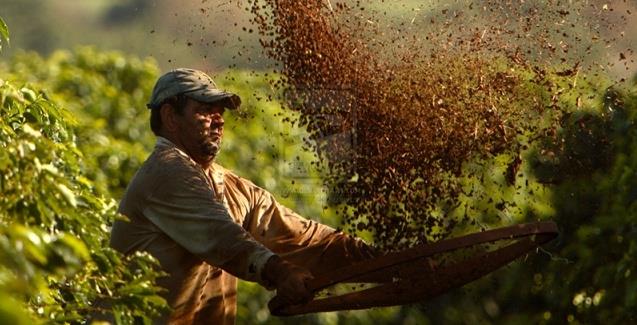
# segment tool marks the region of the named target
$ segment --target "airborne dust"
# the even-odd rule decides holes
[[[472,196],[463,184],[467,179],[483,177],[467,164],[492,160],[497,156],[506,158],[504,177],[508,185],[515,185],[524,151],[538,142],[554,138],[564,115],[583,100],[572,92],[587,76],[632,63],[632,50],[618,47],[624,34],[624,25],[631,12],[625,1],[526,1],[522,0],[454,1],[431,0],[407,7],[409,1],[251,0],[243,4],[252,15],[250,30],[258,33],[263,53],[274,62],[274,70],[283,77],[272,82],[282,93],[288,108],[301,114],[297,123],[310,131],[306,143],[321,159],[326,176],[325,184],[332,192],[346,226],[359,231],[371,231],[379,248],[400,249],[418,242],[437,240],[448,236],[457,225],[471,223],[472,215],[455,218],[447,217],[460,208],[459,196]],[[618,62],[600,64],[610,47],[617,52]]]

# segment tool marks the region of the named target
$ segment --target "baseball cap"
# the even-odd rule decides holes
[[[147,105],[148,109],[159,108],[165,100],[176,95],[183,94],[192,99],[205,103],[219,102],[226,108],[231,109],[235,109],[239,107],[241,102],[239,96],[233,93],[224,91],[218,88],[210,76],[203,72],[198,70],[186,68],[178,68],[166,73],[159,78],[155,85],[151,96],[150,101]]]

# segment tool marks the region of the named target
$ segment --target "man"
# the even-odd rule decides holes
[[[278,203],[270,193],[215,163],[223,135],[225,109],[235,110],[240,104],[239,96],[218,89],[210,77],[200,71],[189,69],[176,69],[160,77],[155,86],[148,106],[151,110],[151,128],[157,136],[157,142],[153,152],[130,182],[120,206],[120,212],[128,217],[131,222],[117,221],[112,227],[111,246],[126,254],[139,250],[146,251],[156,257],[169,276],[159,279],[159,284],[167,289],[166,297],[173,310],[156,323],[185,324],[233,324],[236,312],[236,277],[259,283],[267,288],[276,289],[279,296],[288,303],[298,303],[312,299],[312,294],[306,287],[306,282],[312,278],[312,272],[318,273],[373,256],[371,250],[360,240],[343,234],[321,224],[303,218]]]

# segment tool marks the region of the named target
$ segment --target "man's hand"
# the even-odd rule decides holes
[[[312,274],[306,269],[300,266],[288,262],[277,256],[272,256],[267,262],[263,270],[263,277],[274,285],[277,291],[277,295],[281,302],[289,305],[303,303],[312,299],[313,293],[307,287],[307,282],[313,279]]]

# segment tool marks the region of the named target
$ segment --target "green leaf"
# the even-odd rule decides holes
[[[99,272],[103,274],[105,274],[113,271],[112,263],[109,261],[107,257],[100,253],[96,253],[91,255],[91,258],[97,267]]]
[[[8,296],[5,292],[0,292],[0,324],[14,324],[18,325],[23,324],[31,324],[34,322],[28,316],[24,309],[18,307],[22,307],[21,303],[12,297]]]
[[[42,265],[46,265],[48,258],[47,260],[46,244],[44,244],[41,237],[35,232],[32,229],[16,224],[11,227],[12,235],[22,248],[22,249],[25,254],[29,259]]]
[[[67,234],[62,234],[58,239],[65,245],[72,249],[72,252],[83,261],[86,261],[90,259],[90,254],[84,243],[79,239]]]
[[[151,295],[145,298],[145,299],[147,303],[152,304],[158,306],[162,306],[167,305],[167,301],[162,297],[158,295]]]
[[[2,43],[4,40],[8,45],[10,40],[9,37],[9,32],[8,27],[2,18],[0,16],[0,51],[2,48]]]
[[[73,191],[63,184],[56,184],[57,187],[59,191],[70,205],[73,207],[77,207],[77,202],[76,197]]]

